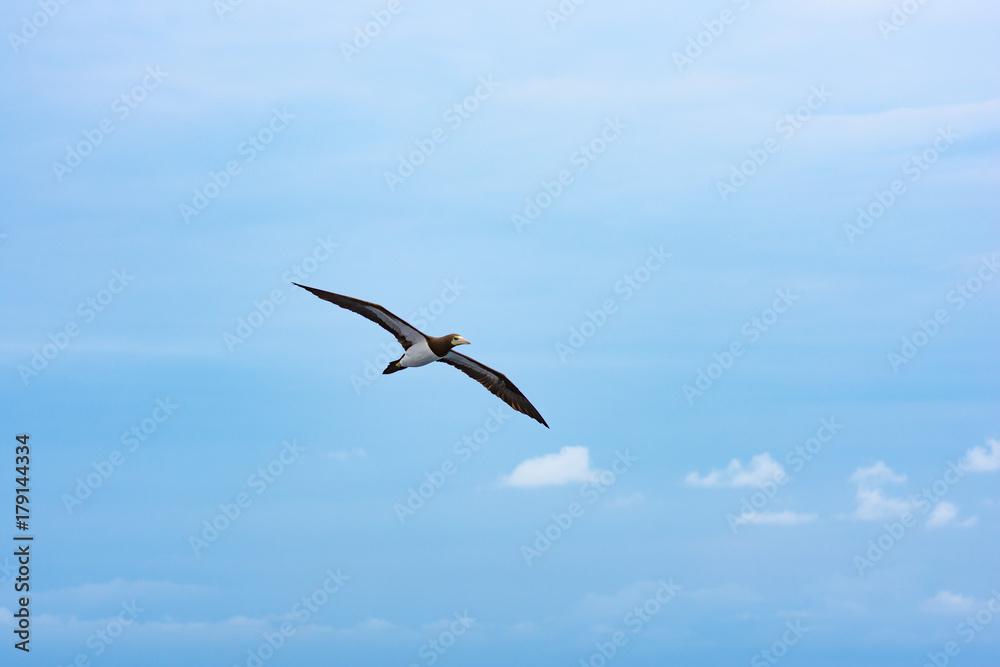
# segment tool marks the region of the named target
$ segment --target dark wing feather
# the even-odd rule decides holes
[[[394,335],[405,351],[412,345],[427,338],[424,334],[380,305],[306,286],[296,283],[292,283],[309,291],[318,297],[329,302],[358,314],[379,325]]]
[[[515,410],[524,414],[536,420],[548,428],[547,424],[539,413],[529,401],[505,375],[486,366],[464,355],[451,350],[442,358],[438,361],[454,366],[470,377],[476,380]]]

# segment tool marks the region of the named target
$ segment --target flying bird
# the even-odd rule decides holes
[[[481,384],[515,410],[529,416],[548,428],[547,424],[538,411],[505,375],[455,351],[455,346],[471,344],[461,336],[456,334],[438,337],[427,336],[380,305],[306,286],[292,282],[296,285],[331,303],[356,313],[379,325],[394,335],[405,352],[401,357],[387,366],[382,374],[391,374],[407,368],[423,366],[438,361],[455,367]]]

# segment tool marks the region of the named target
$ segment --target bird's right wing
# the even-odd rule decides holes
[[[380,305],[306,286],[296,283],[292,283],[311,292],[318,297],[362,316],[379,325],[394,335],[405,351],[412,345],[426,339],[424,334]]]
[[[505,375],[477,361],[455,351],[451,350],[438,361],[454,366],[470,377],[476,380],[491,392],[514,409],[536,420],[547,428],[549,427],[538,411]]]

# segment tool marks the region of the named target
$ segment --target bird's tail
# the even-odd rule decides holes
[[[400,359],[390,363],[383,372],[382,374],[391,374],[398,371],[403,370],[404,367],[398,364],[402,360],[401,356]]]

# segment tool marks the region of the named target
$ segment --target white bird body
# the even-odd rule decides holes
[[[432,352],[426,340],[420,340],[408,348],[398,363],[400,367],[407,368],[423,366],[439,360],[439,357]]]

